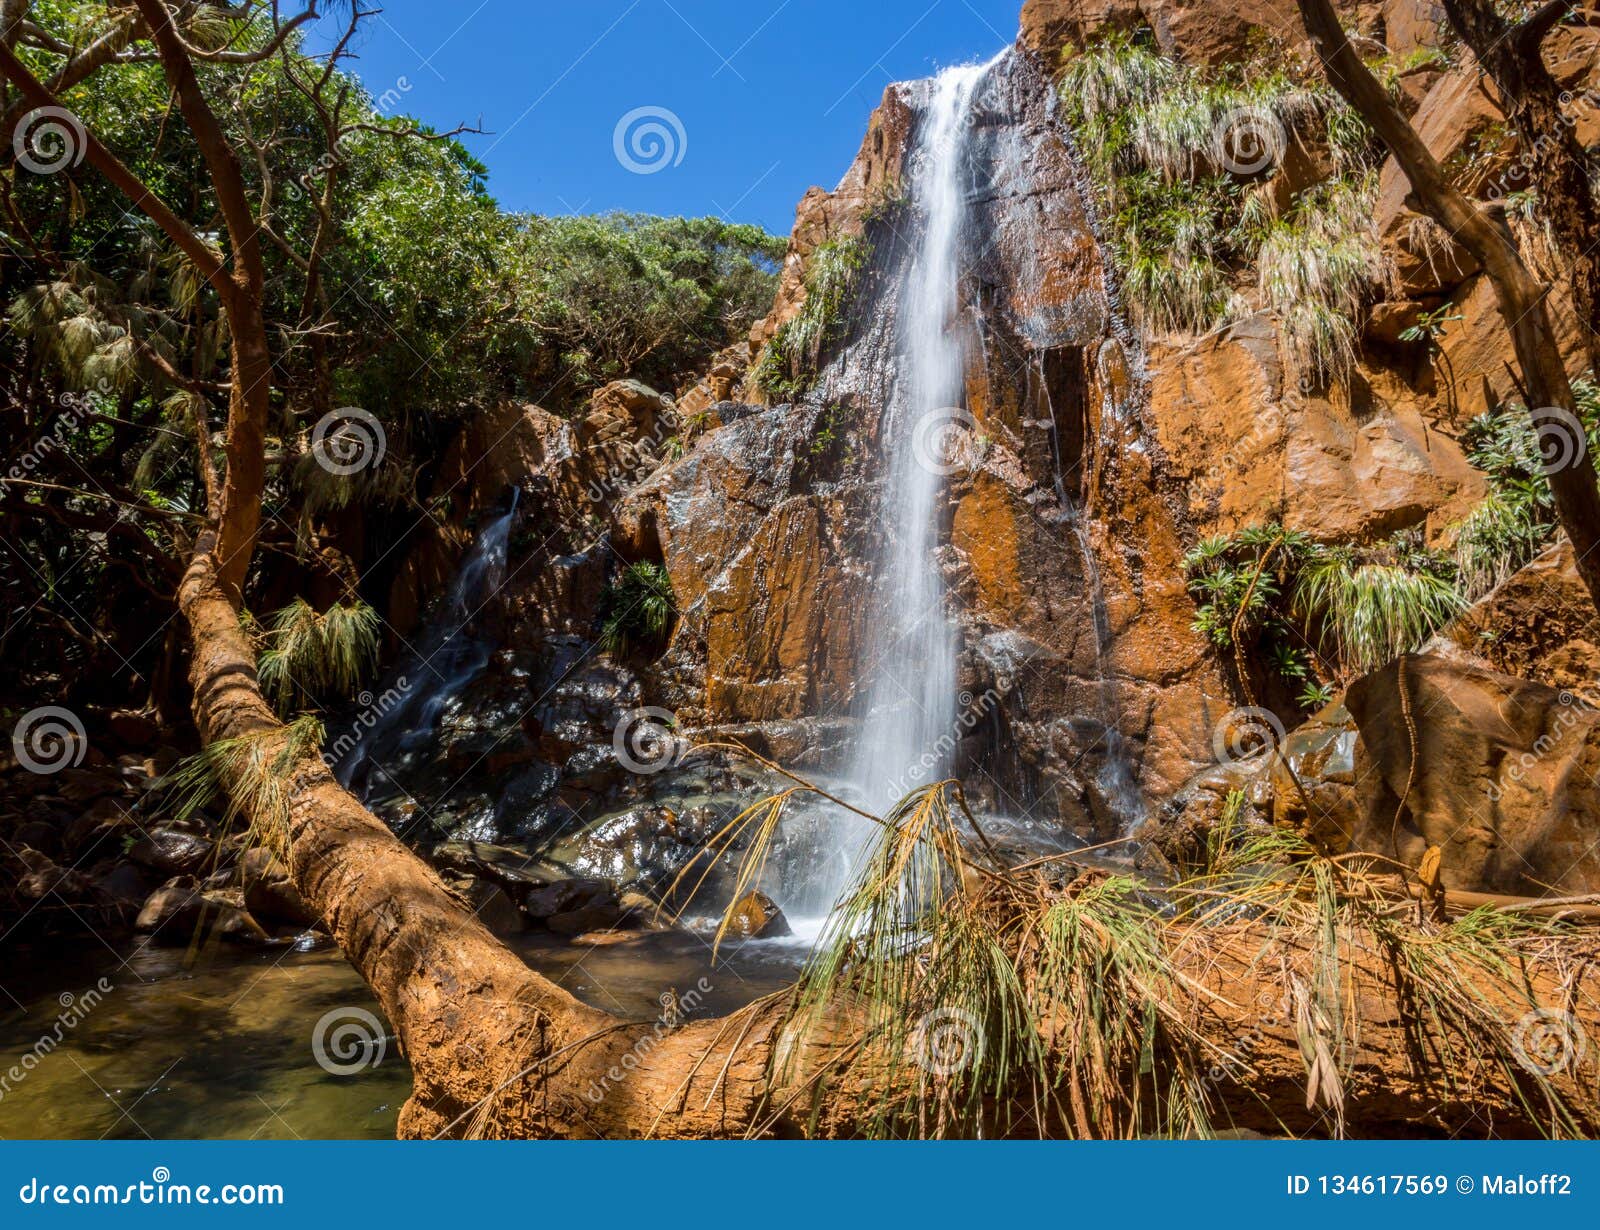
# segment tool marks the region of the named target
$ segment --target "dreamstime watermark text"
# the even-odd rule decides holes
[[[173,1183],[169,1167],[157,1165],[152,1171],[150,1179],[126,1184],[70,1182],[58,1182],[46,1177],[33,1176],[18,1189],[19,1203],[31,1206],[92,1206],[269,1205],[282,1206],[286,1201],[284,1185],[277,1183],[180,1184]]]

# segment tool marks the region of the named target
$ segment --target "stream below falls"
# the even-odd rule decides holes
[[[196,950],[130,945],[119,951],[91,943],[15,954],[18,974],[7,978],[9,1012],[0,1014],[0,1121],[5,1139],[246,1139],[394,1138],[398,1114],[411,1089],[411,1071],[391,1034],[365,1031],[360,1013],[378,1014],[377,1002],[337,948],[285,946],[264,952],[215,943]],[[539,934],[507,939],[532,967],[595,1007],[646,1020],[660,1016],[664,993],[677,992],[684,1018],[721,1016],[792,982],[806,948],[801,940],[752,941],[726,947],[713,963],[709,941],[696,932],[650,932],[613,946],[589,946]],[[355,1023],[361,1043],[341,1042],[339,1030]]]

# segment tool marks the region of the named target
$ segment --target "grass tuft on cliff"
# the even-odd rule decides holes
[[[1419,648],[1437,630],[1466,609],[1466,603],[1450,578],[1425,570],[1413,570],[1391,563],[1360,563],[1349,549],[1325,550],[1299,570],[1294,587],[1293,609],[1307,628],[1321,628],[1320,650],[1347,670],[1364,674]]]
[[[1401,534],[1370,549],[1328,546],[1272,523],[1204,540],[1185,559],[1190,590],[1199,604],[1194,629],[1237,658],[1253,652],[1287,684],[1300,688],[1300,703],[1313,709],[1331,697],[1335,685],[1418,649],[1432,634],[1466,609],[1451,560],[1422,546],[1415,535]]]
[[[1471,601],[1483,596],[1539,554],[1556,534],[1557,520],[1540,444],[1526,408],[1513,402],[1472,419],[1462,436],[1469,462],[1488,475],[1489,496],[1462,521],[1457,535],[1456,562],[1464,592]],[[1591,376],[1573,381],[1573,388],[1589,454],[1600,448],[1600,387]],[[1578,443],[1564,438],[1564,429],[1556,425],[1548,442],[1555,460]]]
[[[677,615],[677,607],[668,572],[662,565],[649,562],[629,564],[616,583],[609,587],[602,596],[600,610],[601,624],[599,642],[601,649],[615,657],[623,657],[635,651],[660,645],[670,632]]]
[[[1353,362],[1359,312],[1384,271],[1371,254],[1379,248],[1370,232],[1375,186],[1371,132],[1321,81],[1296,79],[1281,71],[1206,71],[1162,57],[1144,35],[1114,32],[1065,58],[1060,93],[1083,159],[1098,187],[1122,271],[1127,305],[1137,325],[1158,333],[1200,333],[1264,307],[1278,315],[1289,374],[1304,383],[1343,376]],[[1272,171],[1295,142],[1324,149],[1334,175],[1283,204],[1270,189]]]
[[[778,329],[760,356],[753,373],[753,385],[766,396],[781,401],[798,399],[811,387],[821,369],[827,347],[837,338],[871,252],[871,245],[864,237],[844,237],[818,246],[811,257],[806,280],[806,297],[800,311]]]

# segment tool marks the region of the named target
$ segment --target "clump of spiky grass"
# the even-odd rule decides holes
[[[1356,672],[1366,673],[1420,647],[1437,630],[1465,610],[1467,604],[1452,581],[1427,570],[1413,570],[1390,564],[1356,563],[1348,552],[1330,550],[1321,552],[1297,574],[1292,607],[1300,618],[1322,629],[1324,650],[1329,658]]]
[[[1450,279],[1440,272],[1443,263],[1451,258],[1455,248],[1454,240],[1446,229],[1429,215],[1417,214],[1408,221],[1404,230],[1403,241],[1406,249],[1425,264],[1431,276],[1447,283]],[[1393,287],[1398,294],[1404,290],[1397,283]]]
[[[1533,1122],[1553,1136],[1581,1136],[1594,1127],[1599,1096],[1576,1105],[1558,1090],[1553,1073],[1534,1064],[1517,1036],[1529,1013],[1542,1009],[1528,973],[1538,966],[1558,969],[1567,988],[1568,1007],[1593,1007],[1598,997],[1580,989],[1578,971],[1562,971],[1560,940],[1567,932],[1562,922],[1484,907],[1444,922],[1427,920],[1407,895],[1398,894],[1391,871],[1411,872],[1379,855],[1352,854],[1334,858],[1321,856],[1301,835],[1265,826],[1230,828],[1212,848],[1210,865],[1166,890],[1180,917],[1204,928],[1247,916],[1283,937],[1300,937],[1294,947],[1310,955],[1304,968],[1280,970],[1285,993],[1276,1008],[1263,1005],[1263,1012],[1293,1017],[1308,1075],[1308,1099],[1321,1100],[1342,1132],[1345,1078],[1361,1026],[1360,1006],[1343,993],[1353,964],[1377,952],[1384,962],[1404,1019],[1413,1067],[1447,1091],[1470,1087],[1469,1074],[1497,1067]]]
[[[1550,542],[1558,527],[1553,496],[1540,451],[1540,445],[1525,407],[1512,403],[1473,418],[1462,435],[1469,461],[1488,476],[1489,494],[1460,524],[1455,555],[1466,594],[1476,600],[1533,559]],[[1585,446],[1592,455],[1600,446],[1600,387],[1590,375],[1572,381],[1577,413],[1585,433]]]
[[[1561,274],[1561,261],[1558,241],[1547,211],[1542,208],[1538,188],[1530,187],[1506,194],[1504,201],[1506,219],[1521,254],[1538,276],[1543,280],[1552,281]]]
[[[1471,601],[1484,596],[1537,556],[1549,542],[1553,529],[1553,518],[1534,501],[1519,499],[1501,492],[1492,492],[1459,525],[1455,556],[1462,590]]]
[[[1374,914],[1369,925],[1390,958],[1402,1004],[1406,1006],[1412,1050],[1448,1090],[1467,1084],[1462,1077],[1477,1069],[1498,1068],[1532,1120],[1550,1136],[1581,1138],[1587,1134],[1586,1116],[1563,1095],[1518,1037],[1528,1012],[1551,1009],[1525,990],[1526,965],[1551,956],[1559,925],[1484,906],[1436,928],[1418,928],[1395,914]],[[1595,998],[1575,981],[1568,984],[1571,998],[1585,993],[1591,1006]]]
[[[659,645],[670,631],[678,613],[669,573],[664,566],[650,562],[638,562],[626,567],[616,584],[609,586],[602,596],[600,607],[601,626],[599,640],[601,648],[614,656],[624,656],[637,648]]]
[[[1202,332],[1263,305],[1280,318],[1291,375],[1330,378],[1348,373],[1358,336],[1355,320],[1378,268],[1370,204],[1375,191],[1370,130],[1330,90],[1277,73],[1233,79],[1169,61],[1137,36],[1115,32],[1065,60],[1061,92],[1068,119],[1078,132],[1080,149],[1102,193],[1123,272],[1125,297],[1136,323],[1154,332]],[[1264,173],[1295,139],[1314,136],[1320,127],[1333,154],[1337,177],[1302,195],[1283,216],[1261,184],[1241,193],[1241,176],[1230,173],[1229,141],[1253,142]],[[1255,263],[1258,304],[1238,293],[1234,281]]]
[[[1150,171],[1141,171],[1122,179],[1114,222],[1124,270],[1124,291],[1137,321],[1146,328],[1167,332],[1200,331],[1224,316],[1230,298],[1224,266],[1227,242],[1217,220],[1226,212],[1233,189],[1224,179],[1212,178],[1196,183],[1169,184]]]
[[[1468,1087],[1483,1063],[1499,1066],[1534,1125],[1553,1135],[1581,1135],[1597,1122],[1599,1099],[1530,1065],[1517,1036],[1537,998],[1532,969],[1548,973],[1563,961],[1561,923],[1481,912],[1445,924],[1427,919],[1387,872],[1398,865],[1377,856],[1322,857],[1299,834],[1243,821],[1243,797],[1233,797],[1194,872],[1163,887],[1079,865],[1069,853],[1011,868],[1000,862],[953,781],[912,791],[886,815],[804,969],[772,1076],[793,1088],[799,1065],[811,1072],[776,1113],[786,1115],[808,1092],[825,1111],[822,1083],[864,1092],[867,1106],[849,1127],[870,1135],[1208,1135],[1217,1089],[1250,1093],[1251,1038],[1225,1048],[1207,1040],[1196,1024],[1217,995],[1183,974],[1204,964],[1206,945],[1258,934],[1261,953],[1247,969],[1251,984],[1274,995],[1255,1004],[1263,1032],[1297,1037],[1306,1074],[1307,1108],[1325,1111],[1324,1125],[1341,1135],[1366,1004],[1347,992],[1357,973],[1392,984],[1406,1023],[1414,1075],[1445,1090]],[[785,801],[799,790],[832,796],[763,760],[796,786],[754,806],[718,837],[761,829],[742,854],[756,883]],[[1562,976],[1566,1002],[1592,1014],[1596,1000],[1570,961]]]
[[[1371,287],[1379,280],[1382,270],[1370,234],[1372,211],[1376,196],[1376,176],[1368,173],[1352,183],[1332,182],[1305,194],[1285,217],[1269,222],[1262,228],[1256,254],[1258,288],[1265,303],[1280,315],[1291,375],[1325,378],[1346,376],[1354,362],[1357,338],[1355,320]]]
[[[878,822],[878,832],[824,928],[795,992],[793,1044],[784,1049],[790,1063],[827,1032],[837,1005],[849,1004],[859,1036],[846,1065],[863,1064],[873,1095],[862,1129],[874,1137],[1013,1134],[1206,1135],[1204,1046],[1178,1006],[1184,995],[1166,960],[1154,900],[1131,878],[1092,875],[1063,887],[1038,874],[1012,876],[1000,868],[956,782],[939,782],[910,793]],[[758,882],[779,813],[794,789],[751,807],[713,840],[714,851],[728,851],[736,838],[751,838],[741,857],[741,886]]]
[[[1079,128],[1085,158],[1102,182],[1137,169],[1131,145],[1131,116],[1154,100],[1177,87],[1186,75],[1183,66],[1119,30],[1065,59],[1060,90]]]
[[[345,473],[329,468],[314,450],[301,455],[292,472],[294,484],[299,494],[299,515],[296,527],[297,538],[303,549],[310,543],[312,530],[318,517],[352,507],[394,507],[411,498],[415,475],[413,468],[398,456],[398,447],[391,447],[383,462],[351,473]]]
[[[1253,646],[1287,683],[1305,685],[1301,703],[1321,707],[1328,686],[1317,679],[1325,670],[1339,677],[1374,670],[1404,653],[1415,651],[1437,630],[1467,608],[1449,561],[1406,533],[1365,551],[1319,544],[1304,534],[1270,523],[1203,540],[1184,559],[1190,590],[1199,604],[1194,627],[1219,648],[1233,650],[1236,663]]]
[[[257,667],[262,688],[282,714],[298,703],[311,703],[321,697],[354,695],[376,664],[380,621],[375,609],[358,600],[335,604],[321,613],[299,597],[272,616]]]
[[[248,841],[271,851],[287,864],[291,771],[302,758],[319,753],[326,733],[320,721],[308,714],[280,727],[209,743],[202,751],[179,762],[161,781],[178,817],[185,820],[220,797],[227,799],[220,823],[225,831],[240,814],[249,821]]]
[[[832,1005],[844,998],[861,1006],[867,1045],[891,1058],[876,1099],[869,1131],[875,1135],[940,1135],[971,1130],[979,1123],[984,1097],[1001,1095],[1023,1070],[1039,1068],[1040,1044],[1019,973],[994,929],[987,925],[966,875],[980,875],[963,848],[952,803],[954,783],[937,783],[908,794],[886,816],[852,884],[834,910],[800,979],[797,1002],[803,1033]]]

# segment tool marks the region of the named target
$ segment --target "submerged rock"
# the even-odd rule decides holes
[[[572,936],[587,932],[612,928],[623,917],[623,908],[614,885],[610,881],[590,878],[573,878],[556,882],[530,892],[522,901],[522,909],[527,916],[555,933]]]

